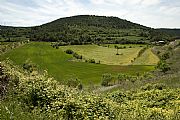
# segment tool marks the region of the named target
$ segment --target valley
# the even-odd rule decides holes
[[[0,24],[0,119],[5,120],[96,120],[180,120],[180,50],[179,29],[157,29],[148,27],[116,17],[112,17],[91,15],[77,15],[58,19],[38,26],[24,27],[4,26]]]

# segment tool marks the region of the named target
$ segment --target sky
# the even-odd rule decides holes
[[[155,28],[180,28],[180,0],[0,0],[0,25],[15,26],[34,26],[44,24],[50,22],[59,18],[72,16],[79,15],[91,15],[110,16],[114,16],[136,23],[150,27]]]

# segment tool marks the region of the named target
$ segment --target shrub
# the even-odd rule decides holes
[[[171,53],[167,52],[163,54],[162,53],[161,60],[165,60],[170,58],[170,54]]]
[[[154,89],[155,91],[155,89],[160,90],[166,89],[167,87],[165,84],[161,83],[158,83],[154,84],[146,84],[146,85],[141,87],[140,89],[142,90],[146,90],[144,91],[149,90],[147,91],[152,90]]]
[[[27,74],[22,71],[21,70],[12,68],[12,66],[7,66],[9,75],[12,76],[12,82],[14,79],[16,75],[20,82],[18,86],[19,87],[16,87],[15,93],[16,94],[12,95],[17,97],[17,101],[16,105],[20,106],[24,112],[21,114],[18,115],[24,115],[23,113],[36,113],[35,115],[43,117],[40,119],[81,119],[79,120],[88,119],[116,119],[117,115],[115,111],[116,107],[112,101],[107,99],[100,96],[89,93],[87,94],[83,94],[75,89],[68,87],[64,85],[60,85],[57,81],[52,78],[48,77],[46,72],[42,74],[35,73]],[[75,79],[71,80],[69,81],[71,85],[72,85],[72,80],[74,84],[76,86],[79,80]],[[0,104],[0,112],[4,110],[9,112],[9,108],[1,108],[2,104]],[[13,106],[10,110],[15,108]],[[12,113],[12,117],[14,118],[14,116]],[[2,118],[1,113],[0,115]],[[44,113],[44,116],[40,116],[43,115]],[[15,99],[14,96],[13,99]],[[9,101],[11,101],[10,98]],[[2,102],[1,100],[0,103]],[[33,115],[35,114],[30,114]]]
[[[36,68],[36,65],[31,62],[32,61],[27,60],[26,61],[23,65],[23,69],[27,70],[29,72],[34,72],[32,71],[36,70],[37,66]]]
[[[112,78],[111,74],[105,73],[107,74],[103,74],[102,76],[102,80],[101,85],[104,86],[108,86],[112,79]]]
[[[167,61],[160,60],[157,65],[156,68],[159,69],[164,73],[168,71],[169,69],[170,71],[170,66],[165,62]]]
[[[82,59],[82,55],[76,54],[78,53],[73,53],[73,57],[75,57],[77,59]]]
[[[67,80],[66,79],[65,84],[69,87],[77,88],[81,90],[82,90],[83,87],[79,79],[75,78],[71,78]]]
[[[87,59],[89,60],[85,60],[85,62],[92,63],[96,63],[95,60],[96,59]],[[100,64],[100,60],[99,63],[96,64]]]
[[[73,50],[69,49],[68,48],[65,52],[68,54],[73,54],[75,52]]]
[[[95,60],[93,59],[89,59],[89,63],[95,63]]]
[[[147,47],[145,47],[141,49],[138,53],[137,57],[139,57],[146,51]]]
[[[127,78],[127,76],[125,74],[121,73],[119,73],[118,76],[118,83],[125,82]]]

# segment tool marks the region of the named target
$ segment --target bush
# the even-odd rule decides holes
[[[164,73],[170,70],[170,66],[165,62],[167,61],[161,60],[160,60],[157,65],[156,68],[159,69]]]
[[[75,78],[73,78],[66,80],[65,83],[68,87],[78,88],[78,89],[82,90],[83,87],[79,79]]]
[[[27,61],[23,64],[23,69],[27,70],[29,72],[34,72],[32,71],[36,70],[37,66],[30,61],[29,60],[25,60]]]
[[[166,89],[167,87],[165,84],[161,83],[158,83],[154,84],[146,84],[146,85],[141,87],[140,89],[142,90],[146,90],[144,91],[149,90],[147,91],[152,90],[154,89],[155,91],[155,89],[160,90]]]
[[[73,53],[73,57],[75,57],[77,59],[82,59],[82,55],[76,54],[78,53]]]
[[[128,77],[124,74],[120,73],[118,75],[118,83],[125,82],[127,78]]]
[[[111,74],[105,73],[107,74],[103,74],[102,76],[102,80],[101,85],[104,86],[108,86],[112,79],[112,78]]]
[[[162,120],[160,119],[173,120],[179,120],[180,116],[179,111],[179,101],[180,89],[178,88],[174,89],[165,87],[164,84],[151,84],[147,85],[142,89],[123,91],[118,90],[114,92],[100,94],[96,94],[90,93],[85,91],[81,92],[78,90],[61,84],[57,81],[52,78],[49,78],[46,71],[42,74],[37,72],[29,73],[18,67],[11,64],[3,63],[0,63],[0,66],[4,68],[0,71],[0,76],[5,75],[9,77],[10,82],[18,84],[18,85],[13,84],[9,89],[7,96],[5,100],[0,99],[0,119],[12,119],[16,120],[23,119],[66,119],[75,119],[82,120],[86,119],[119,120],[137,120],[141,119],[146,120],[155,119]],[[111,82],[112,78],[111,74],[103,74],[102,79],[108,83]],[[76,86],[79,80],[73,79],[74,80],[69,80],[70,84],[74,81]]]
[[[16,97],[17,103],[15,103],[23,109],[18,111],[20,111],[20,112],[24,111],[20,116],[27,112],[28,114],[32,113],[31,116],[35,112],[37,115],[42,117],[42,119],[76,119],[80,120],[87,119],[114,119],[118,116],[117,115],[115,111],[116,106],[113,103],[113,102],[105,98],[93,94],[87,93],[89,94],[84,94],[75,89],[68,87],[64,85],[60,85],[57,81],[52,78],[49,78],[46,72],[44,74],[40,74],[36,73],[27,74],[20,70],[16,68],[16,69],[12,68],[12,66],[7,66],[7,75],[8,73],[12,77],[11,81],[13,81],[15,77],[16,76],[19,80],[20,81],[18,86],[14,91],[15,94],[11,96],[17,96]],[[79,80],[75,79],[71,80],[68,81],[70,85],[76,86]],[[9,111],[9,108],[6,107],[1,109],[2,104],[1,103],[3,101],[0,101],[0,113],[2,110]],[[0,119],[2,117],[1,113],[0,115]],[[10,102],[13,99],[9,99]],[[12,106],[12,109],[16,108]],[[11,98],[15,99],[15,97]],[[14,117],[13,113],[12,116]],[[43,115],[44,113],[44,116],[40,116]],[[73,85],[72,83],[73,80]]]
[[[96,59],[87,59],[89,60],[85,60],[85,62],[92,63],[96,63],[95,60]],[[100,64],[100,60],[99,62],[96,64]]]
[[[162,53],[161,60],[166,60],[170,58],[170,54],[171,53],[167,52],[163,54]]]
[[[137,57],[139,57],[146,51],[147,47],[145,47],[141,49],[138,53]]]
[[[73,50],[69,49],[68,48],[65,52],[68,54],[73,54],[75,52]]]

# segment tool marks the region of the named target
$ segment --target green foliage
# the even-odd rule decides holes
[[[73,54],[73,58],[74,57],[77,59],[82,59],[82,55],[77,54],[79,53],[74,52]]]
[[[68,54],[73,54],[75,52],[73,50],[69,49],[68,48],[65,52]]]
[[[78,91],[77,89],[71,88],[61,84],[52,78],[49,78],[46,72],[42,74],[37,72],[29,73],[23,70],[9,62],[2,62],[1,64],[3,71],[3,75],[9,75],[11,83],[16,83],[17,79],[19,81],[17,85],[12,85],[8,90],[6,95],[6,99],[0,101],[0,119],[16,119],[14,120],[22,119],[81,119],[100,119],[127,120],[131,119],[138,120],[149,120],[153,119],[164,120],[179,120],[180,116],[179,111],[179,105],[180,92],[179,88],[177,89],[171,89],[166,87],[162,84],[145,85],[146,87],[139,89],[135,91],[123,91],[118,90],[114,92],[110,93],[106,95],[100,95],[83,92]],[[103,76],[106,80],[110,80],[112,78],[110,74],[107,74]]]
[[[96,59],[87,59],[89,60],[85,60],[85,62],[92,63],[96,63],[95,60]]]
[[[115,119],[117,116],[115,111],[116,107],[117,106],[114,106],[113,102],[105,98],[92,94],[83,94],[78,91],[78,90],[68,87],[64,85],[60,85],[57,81],[52,78],[49,78],[46,73],[46,71],[42,74],[37,73],[35,72],[30,74],[22,71],[18,68],[4,62],[2,63],[6,72],[4,73],[11,77],[11,81],[14,82],[14,78],[15,76],[19,79],[19,83],[18,86],[11,86],[14,88],[13,92],[9,91],[8,90],[9,94],[8,100],[16,100],[16,104],[19,106],[12,111],[16,114],[18,114],[13,111],[17,110],[21,112],[24,110],[25,112],[19,116],[23,116],[26,112],[34,116],[37,115],[41,115],[46,114],[41,118],[48,117],[46,118],[60,119],[64,118],[65,119]],[[0,107],[3,107],[1,111],[6,109],[2,103]],[[18,117],[12,113],[12,118],[13,117]],[[1,102],[6,103],[6,101],[0,101]],[[0,114],[0,118],[4,116]],[[11,115],[7,115],[7,117],[10,117]],[[10,109],[12,109],[10,105]]]
[[[170,53],[169,52],[165,52],[165,53],[161,55],[161,60],[166,60],[170,58]]]
[[[138,53],[137,57],[140,57],[147,49],[147,47],[145,47],[141,49]]]
[[[148,90],[152,90],[154,89],[161,90],[166,89],[168,87],[164,84],[160,83],[156,84],[146,84],[146,85],[141,87],[141,90],[146,90],[144,91]]]
[[[82,55],[80,55],[72,50],[70,49],[68,49],[64,51],[68,54],[72,54],[74,58],[75,57],[77,59],[82,59]]]
[[[160,60],[157,65],[156,68],[160,69],[161,71],[165,73],[166,72],[171,69],[170,66],[165,62],[167,61],[161,60]]]
[[[180,115],[178,112],[179,108],[179,102],[178,104],[179,98],[179,89],[168,89],[168,88],[161,84],[156,84],[152,85],[148,84],[148,85],[141,90],[124,92],[120,91],[116,91],[112,93],[109,93],[108,98],[109,98],[120,105],[119,111],[121,111],[119,115],[121,119],[133,119],[137,120],[141,119],[143,120],[160,119],[165,120],[178,119]],[[163,89],[161,89],[162,87],[163,86]],[[144,89],[145,88],[145,92]]]
[[[24,45],[25,44],[29,42],[27,41],[23,41],[25,42],[17,42],[3,43],[4,42],[0,43],[0,54],[6,53],[7,52],[11,50],[19,47]]]
[[[29,60],[25,60],[27,61],[23,64],[23,69],[28,70],[26,71],[32,72],[37,69],[37,66],[30,61]]]
[[[58,42],[52,45],[55,48],[60,48],[57,46],[72,45],[78,45],[85,44],[98,43],[96,44],[103,43],[140,43],[145,44],[150,42],[151,39],[151,41],[166,40],[172,37],[164,33],[157,30],[146,27],[138,24],[132,23],[132,22],[115,17],[98,16],[90,15],[80,15],[78,16],[69,17],[65,18],[61,18],[52,22],[39,26],[21,28],[23,27],[18,27],[0,26],[1,31],[0,40],[7,41],[18,41],[19,39],[24,40],[29,39],[32,41]]]
[[[125,82],[127,78],[127,75],[125,74],[119,73],[118,76],[118,83]]]
[[[75,78],[71,78],[67,80],[65,80],[65,85],[67,85],[69,87],[77,88],[81,90],[83,89],[82,83],[81,83],[79,79]]]
[[[112,75],[108,73],[102,75],[102,80],[101,85],[104,86],[108,86],[112,79]]]

